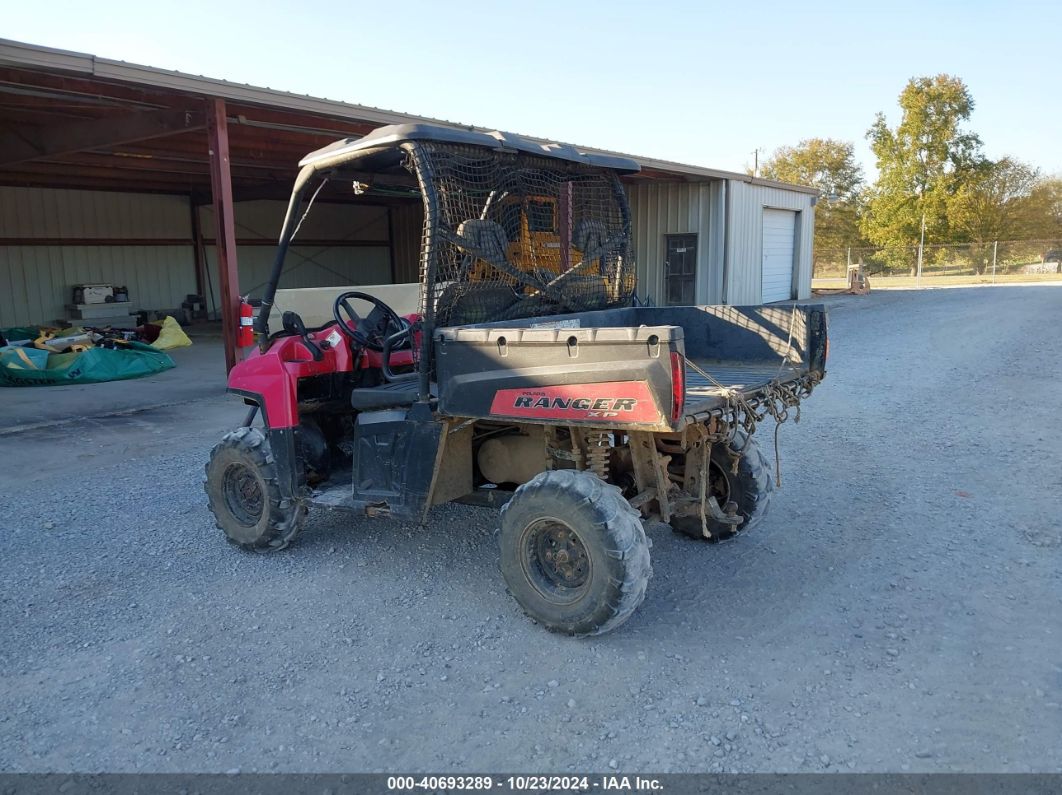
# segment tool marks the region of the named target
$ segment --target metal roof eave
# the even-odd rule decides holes
[[[355,121],[377,123],[385,125],[424,122],[484,133],[491,132],[490,128],[458,124],[451,121],[398,112],[245,84],[104,58],[96,56],[0,38],[0,64],[74,72],[112,81],[130,83],[198,95],[217,97],[246,104],[282,108]],[[588,147],[572,146],[581,152],[609,157],[629,158],[643,168],[673,173],[678,176],[736,181],[788,190],[818,196],[820,191],[811,187],[773,181],[738,173]],[[527,140],[543,144],[554,143],[534,136],[521,136]]]

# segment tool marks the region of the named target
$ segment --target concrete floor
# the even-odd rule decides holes
[[[153,376],[133,380],[94,384],[40,387],[0,387],[0,434],[84,418],[147,410],[224,394],[226,382],[223,342],[217,329],[212,325],[189,329],[194,345],[168,351],[176,364],[175,368]]]

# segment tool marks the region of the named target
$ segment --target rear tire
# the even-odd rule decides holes
[[[606,483],[591,473],[571,470],[544,471],[518,489],[501,511],[501,570],[510,591],[527,614],[551,630],[572,635],[595,635],[607,632],[624,623],[643,600],[651,573],[648,542],[638,512],[631,507],[618,488]]]
[[[729,449],[741,453],[736,475],[732,470],[732,460],[724,444],[713,444],[710,459],[710,494],[716,497],[722,509],[729,500],[738,504],[737,514],[744,520],[737,527],[717,522],[708,516],[707,525],[712,537],[704,539],[700,518],[696,516],[672,517],[670,524],[675,531],[699,540],[714,542],[724,541],[753,528],[767,515],[774,486],[771,466],[754,438],[750,437],[744,429],[739,427]]]
[[[206,467],[205,489],[209,507],[215,518],[217,527],[224,532],[230,542],[245,549],[260,552],[278,551],[288,546],[302,528],[307,514],[305,506],[282,497],[279,487],[279,473],[267,437],[257,428],[243,427],[229,433],[214,447]]]

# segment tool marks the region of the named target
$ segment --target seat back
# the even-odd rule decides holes
[[[509,240],[504,229],[498,222],[480,219],[469,219],[458,225],[456,245],[464,252],[489,263],[503,270],[507,270]]]
[[[606,226],[602,221],[594,219],[582,219],[575,226],[572,237],[572,243],[574,247],[583,253],[583,261],[591,262],[606,253],[608,239]]]

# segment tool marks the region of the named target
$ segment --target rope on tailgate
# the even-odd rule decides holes
[[[725,417],[734,421],[728,423],[729,429],[726,441],[733,458],[735,471],[742,452],[731,447],[739,423],[744,429],[750,439],[757,425],[769,416],[775,420],[774,440],[776,485],[781,488],[779,436],[780,425],[789,419],[790,409],[795,409],[794,422],[800,422],[800,401],[809,395],[817,380],[813,377],[785,383],[781,379],[791,352],[797,307],[792,309],[788,343],[775,377],[760,389],[762,396],[749,400],[738,390],[724,384],[687,357],[686,363],[692,370],[704,378],[719,390],[727,405]]]
[[[780,380],[782,374],[789,360],[789,355],[792,350],[793,336],[797,312],[797,306],[794,304],[792,308],[789,328],[787,346],[785,352],[782,354],[781,359],[775,380]]]

